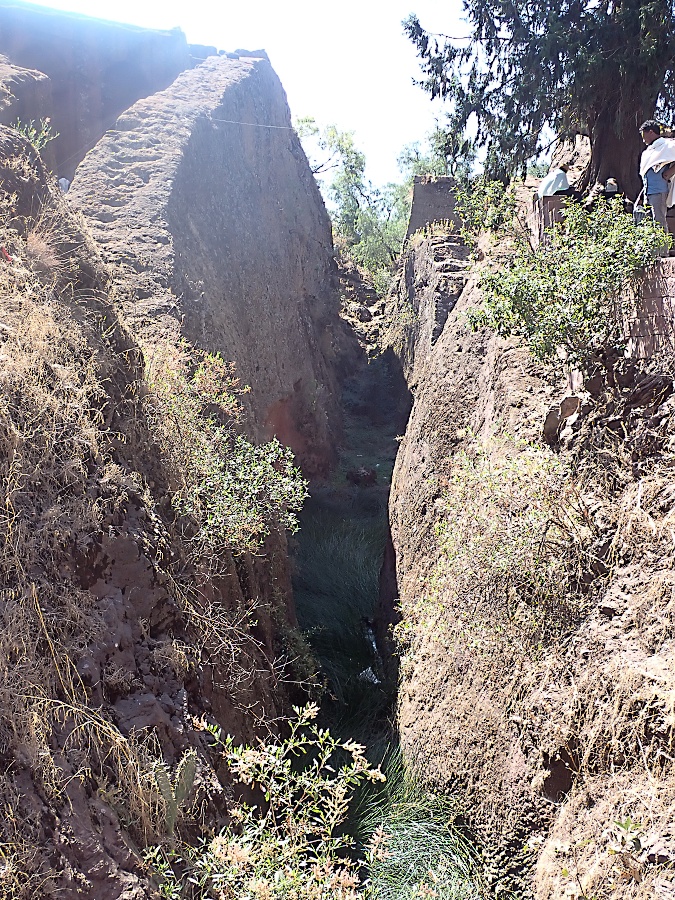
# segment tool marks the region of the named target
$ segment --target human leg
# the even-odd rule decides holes
[[[668,195],[665,193],[648,195],[648,199],[652,213],[653,220],[660,225],[666,234],[668,233],[667,212],[667,199]],[[668,248],[664,245],[660,255],[668,256]]]

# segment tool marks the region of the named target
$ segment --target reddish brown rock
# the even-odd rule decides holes
[[[147,348],[162,336],[178,336],[236,362],[238,376],[252,389],[247,399],[254,436],[263,439],[276,435],[293,448],[307,475],[324,473],[334,457],[337,408],[331,367],[334,335],[340,327],[330,224],[319,192],[291,122],[283,90],[267,60],[214,57],[180,76],[170,88],[131,107],[80,165],[67,199],[86,215],[95,239],[127,290],[121,295],[126,318]]]

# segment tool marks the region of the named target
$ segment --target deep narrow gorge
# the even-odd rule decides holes
[[[497,268],[505,250],[485,237],[471,249],[456,209],[454,179],[417,177],[404,252],[387,298],[379,297],[355,266],[336,255],[328,212],[292,122],[283,87],[264,53],[189,46],[181,33],[134,29],[14,3],[0,13],[0,309],[0,898],[303,900],[490,900],[631,900],[672,897],[675,856],[673,553],[675,418],[672,348],[675,260],[661,259],[626,306],[626,354],[609,354],[587,375],[536,361],[524,342],[470,322],[482,302],[480,272]],[[40,154],[13,124],[51,118],[61,135]],[[299,714],[317,739],[308,752],[293,724]],[[327,858],[310,855],[332,815]],[[308,778],[324,763],[327,789]]]

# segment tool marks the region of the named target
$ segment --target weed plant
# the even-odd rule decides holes
[[[183,347],[156,347],[148,371],[147,412],[171,481],[173,507],[183,519],[183,529],[200,559],[218,559],[227,549],[238,553],[257,550],[272,528],[296,530],[298,512],[306,495],[306,485],[293,462],[293,453],[276,440],[256,446],[236,431],[241,409],[236,396],[247,390],[240,387],[232,367],[216,355]]]
[[[357,870],[348,853],[353,842],[343,829],[355,788],[365,780],[382,781],[382,773],[368,764],[363,747],[352,741],[341,742],[312,721],[318,716],[318,706],[312,705],[296,710],[287,738],[282,743],[261,743],[255,747],[235,746],[231,738],[222,739],[217,728],[209,729],[222,751],[233,778],[252,789],[258,799],[254,805],[241,800],[230,807],[230,824],[214,838],[202,840],[198,845],[174,845],[171,849],[154,848],[146,856],[158,876],[162,897],[228,900],[361,900]]]
[[[459,232],[460,236],[469,247],[475,248],[480,234],[485,230],[496,232],[506,229],[513,230],[513,224],[517,211],[517,202],[514,191],[506,188],[502,182],[488,179],[480,175],[468,186],[457,190],[455,211],[462,223]]]
[[[12,126],[17,131],[31,143],[35,149],[39,152],[50,142],[59,137],[59,133],[54,131],[51,125],[51,121],[49,117],[37,120],[31,119],[25,122],[18,118]]]

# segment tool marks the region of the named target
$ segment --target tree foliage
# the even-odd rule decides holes
[[[366,176],[366,159],[364,154],[356,148],[353,132],[341,132],[332,124],[320,130],[313,118],[307,117],[296,122],[296,129],[308,154],[313,172],[319,177],[332,173],[322,184],[329,208],[336,241],[358,265],[362,266],[372,277],[376,288],[382,293],[386,292],[393,268],[405,237],[410,207],[409,183],[401,184],[390,183],[378,189]]]
[[[398,163],[401,172],[408,177],[429,174],[440,176],[452,176],[461,183],[468,182],[476,155],[474,142],[460,131],[450,130],[438,126],[427,136],[425,148],[419,141],[406,145],[399,156]]]
[[[589,179],[618,176],[623,187],[630,189],[641,145],[637,129],[641,121],[657,112],[667,117],[675,108],[675,16],[671,0],[480,0],[465,0],[466,33],[457,38],[428,34],[414,15],[404,22],[405,31],[417,47],[424,73],[423,86],[435,97],[442,97],[450,106],[452,129],[462,132],[472,117],[477,129],[476,143],[486,148],[485,174],[502,179],[520,170],[542,150],[542,136],[547,126],[560,136],[584,133],[591,137],[593,156],[589,170]]]
[[[567,361],[583,369],[600,357],[605,350],[622,344],[625,325],[625,303],[645,270],[653,264],[667,237],[656,223],[647,221],[635,228],[631,217],[624,213],[619,198],[610,202],[600,201],[590,213],[575,203],[566,207],[564,223],[554,225],[547,234],[547,240],[533,250],[522,238],[500,268],[484,269],[480,282],[484,300],[482,307],[469,316],[475,327],[488,325],[504,336],[516,334],[524,338],[534,356],[543,361],[560,363],[562,350]]]

